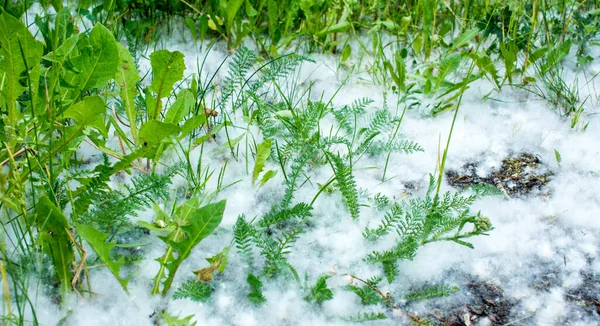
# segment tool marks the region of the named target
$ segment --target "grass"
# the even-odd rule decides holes
[[[492,93],[507,88],[523,90],[553,105],[573,129],[586,130],[586,98],[580,98],[577,83],[569,85],[562,62],[573,55],[578,70],[584,70],[594,60],[589,50],[598,44],[598,3],[594,1],[449,1],[421,0],[398,3],[385,1],[275,1],[271,0],[187,1],[84,1],[69,3],[39,1],[42,11],[32,22],[25,19],[33,2],[4,2],[0,16],[0,104],[0,222],[4,231],[0,238],[0,282],[2,286],[2,324],[39,324],[31,296],[42,290],[60,305],[76,296],[83,300],[94,298],[91,267],[100,264],[111,272],[126,292],[130,281],[138,277],[125,266],[141,258],[120,249],[136,244],[122,240],[123,235],[143,229],[165,245],[165,254],[155,259],[160,265],[150,294],[206,302],[232,254],[243,258],[249,288],[247,301],[260,306],[265,302],[262,285],[272,279],[288,278],[301,285],[306,301],[318,306],[334,297],[326,274],[308,282],[289,260],[296,242],[311,228],[314,210],[335,196],[345,207],[343,224],[362,220],[364,209],[386,212],[378,227],[364,229],[365,242],[391,238],[392,247],[364,256],[364,261],[379,265],[386,279],[371,279],[351,288],[365,304],[379,303],[390,313],[402,308],[397,304],[404,296],[413,300],[449,295],[457,290],[449,285],[429,285],[410,294],[383,294],[378,287],[397,282],[400,261],[414,258],[419,248],[431,242],[446,241],[472,247],[467,238],[484,235],[493,229],[485,215],[470,212],[470,207],[483,193],[442,193],[443,176],[463,95],[475,81],[486,79],[493,87]],[[417,110],[427,118],[452,113],[452,123],[425,196],[408,200],[396,200],[358,188],[356,167],[367,157],[377,162],[384,184],[394,177],[387,174],[395,153],[408,154],[425,150],[416,142],[403,136],[406,111]],[[347,106],[334,106],[334,97],[315,96],[312,86],[299,87],[297,69],[314,60],[297,52],[325,52],[339,59],[338,70],[350,75],[364,73],[384,89],[385,107],[373,108],[371,99],[357,99]],[[218,200],[223,191],[249,179],[256,189],[280,181],[280,193],[274,195],[274,204],[263,215],[250,218],[240,215],[231,230],[223,231],[220,225],[227,202]],[[186,76],[183,52],[152,49],[177,30],[207,49],[224,42],[231,56],[203,79],[206,56],[194,76]],[[214,233],[232,232],[234,236],[197,276],[175,290],[173,281],[184,261]],[[384,313],[364,312],[345,320],[385,319]],[[150,71],[141,76],[137,68],[143,53],[149,53]],[[154,209],[154,222],[133,222],[140,211]],[[190,318],[173,316],[166,311],[159,314],[164,322],[190,322]],[[99,159],[82,157],[79,147],[88,146]],[[229,162],[243,162],[242,174],[230,171]],[[131,181],[117,188],[111,181],[125,177]],[[298,195],[299,189],[311,192],[310,201]],[[314,171],[325,171],[328,179],[320,181]],[[227,68],[226,77],[220,81],[216,74]],[[245,41],[255,45],[256,52],[243,45]],[[225,181],[232,173],[241,179]]]

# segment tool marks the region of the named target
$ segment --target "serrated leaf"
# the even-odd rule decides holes
[[[420,300],[434,298],[447,296],[457,292],[461,289],[455,286],[450,286],[443,284],[437,284],[435,285],[427,285],[422,288],[415,291],[410,292],[405,295],[405,299],[409,302],[420,301]]]
[[[216,270],[222,274],[227,265],[228,259],[229,250],[230,246],[224,248],[222,252],[210,258],[205,259],[210,263],[211,266],[198,270],[192,272],[197,276],[198,281],[207,282],[212,281],[213,274]]]
[[[333,299],[333,293],[327,286],[327,280],[332,276],[328,275],[321,275],[318,279],[314,286],[312,287],[309,295],[305,299],[310,302],[315,302],[319,304],[329,300]]]
[[[179,226],[181,227],[168,236],[159,236],[159,238],[169,246],[167,254],[158,260],[169,272],[167,277],[163,283],[163,296],[167,294],[170,288],[177,270],[183,261],[189,257],[193,248],[200,243],[200,241],[212,234],[220,223],[222,219],[226,201],[222,201],[204,206],[196,209],[191,212],[186,220],[190,224]],[[182,232],[184,237],[174,234],[178,232]],[[157,275],[157,281],[160,281],[160,275]],[[177,251],[176,255],[173,251]]]
[[[104,137],[108,137],[108,132],[106,128],[102,114],[105,113],[106,109],[104,101],[101,97],[95,95],[86,97],[81,101],[76,103],[63,112],[63,118],[71,118],[77,122],[77,129],[80,133],[85,126],[91,126],[100,132]]]
[[[160,50],[151,54],[150,56],[153,78],[150,88],[157,96],[159,100],[169,95],[173,89],[174,84],[183,78],[183,74],[185,69],[184,56],[181,52],[177,51],[171,52],[167,50]]]
[[[266,162],[269,157],[271,153],[271,147],[272,143],[270,139],[265,139],[262,143],[257,146],[256,160],[252,175],[252,183],[254,184],[258,176],[262,171]]]
[[[168,137],[176,134],[180,132],[180,128],[176,125],[171,123],[167,123],[156,120],[150,120],[142,125],[139,131],[139,137],[141,145],[151,147],[157,145],[164,139]]]
[[[80,35],[73,35],[65,40],[55,51],[53,51],[42,57],[45,60],[58,63],[62,65],[66,59],[76,47]]]
[[[4,98],[8,109],[8,123],[13,124],[12,127],[16,127],[16,118],[18,113],[17,106],[17,99],[26,89],[26,82],[23,78],[29,75],[31,83],[31,88],[33,92],[32,97],[33,103],[37,103],[37,93],[39,80],[40,66],[40,62],[43,52],[43,44],[35,39],[24,24],[19,20],[3,10],[0,10],[0,78],[1,82],[0,93]]]
[[[173,296],[173,299],[189,299],[195,302],[206,302],[210,297],[213,291],[212,285],[202,282],[198,282],[194,280],[190,280],[181,285],[176,291]]]
[[[266,300],[266,299],[262,293],[262,283],[256,276],[251,273],[249,273],[247,277],[247,283],[250,285],[251,291],[248,295],[248,299],[255,305],[259,305],[263,304]]]
[[[192,92],[188,89],[183,89],[177,94],[177,98],[175,102],[169,108],[165,116],[164,122],[178,124],[182,121],[182,119],[190,113],[190,110],[194,103],[194,98]],[[197,116],[204,116],[201,114]]]
[[[71,58],[71,62],[79,73],[74,77],[76,81],[72,83],[80,90],[83,91],[91,89],[104,87],[109,80],[115,77],[117,70],[119,54],[115,40],[112,33],[107,28],[100,24],[96,24],[92,29],[88,38],[80,37],[78,43],[79,55]]]
[[[135,103],[135,98],[138,93],[137,88],[137,84],[140,80],[140,78],[132,56],[126,48],[119,43],[117,43],[117,49],[119,54],[119,58],[117,72],[115,76],[115,81],[117,85],[121,90],[120,94],[129,120],[130,128],[134,143],[137,144],[137,111]]]
[[[203,114],[199,114],[187,119],[181,128],[181,133],[179,138],[180,140],[184,138],[190,133],[197,128],[198,128],[203,125],[206,121],[207,120],[205,115]]]
[[[438,74],[435,88],[436,90],[439,86],[445,79],[448,75],[457,70],[460,64],[461,59],[460,54],[454,54],[445,58],[438,66],[439,71]]]
[[[123,257],[116,261],[111,258],[111,250],[117,246],[116,241],[105,242],[108,236],[108,234],[101,232],[90,226],[77,223],[77,231],[80,236],[88,242],[88,243],[96,253],[98,257],[106,266],[115,277],[126,293],[128,291],[127,286],[129,278],[124,279],[119,275],[121,266],[123,265],[125,258]]]
[[[210,264],[217,267],[217,268],[221,273],[224,272],[228,262],[228,257],[230,248],[231,247],[227,246],[218,254],[210,258],[206,259]]]
[[[466,31],[457,38],[454,41],[452,46],[449,50],[448,52],[450,53],[463,46],[469,42],[479,33],[479,29],[478,28],[474,28]]]

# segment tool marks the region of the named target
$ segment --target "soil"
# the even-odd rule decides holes
[[[477,172],[478,162],[469,163],[465,164],[460,170],[450,170],[445,173],[448,181],[451,186],[462,189],[478,185],[486,185],[495,187],[502,191],[507,197],[520,196],[525,196],[535,191],[540,192],[544,195],[543,191],[543,187],[550,181],[553,174],[541,161],[537,156],[527,153],[523,153],[504,159],[500,168],[483,177],[479,176]]]

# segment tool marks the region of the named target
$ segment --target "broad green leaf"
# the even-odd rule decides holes
[[[149,118],[155,117],[156,116],[157,118],[162,111],[162,101],[157,99],[152,93],[152,92],[147,86],[144,90],[145,97],[145,101],[147,113]]]
[[[43,57],[43,59],[49,61],[58,63],[62,65],[66,59],[76,47],[79,39],[79,35],[73,35],[65,40],[56,50],[49,53]]]
[[[347,21],[343,21],[327,27],[316,33],[317,36],[321,36],[333,33],[343,32],[347,31],[350,28],[351,24]]]
[[[211,265],[219,266],[218,267],[218,269],[221,273],[224,272],[228,262],[228,257],[230,248],[231,247],[227,246],[218,254],[213,257],[206,259]]]
[[[459,67],[461,59],[460,54],[454,54],[447,57],[440,63],[438,67],[439,71],[438,74],[435,88],[437,89],[442,82],[451,73],[455,71]]]
[[[87,225],[77,223],[77,231],[80,236],[87,241],[92,248],[97,253],[98,257],[106,266],[115,277],[126,293],[127,291],[127,286],[129,278],[124,279],[119,274],[125,258],[123,257],[116,261],[111,258],[111,250],[117,246],[116,241],[105,242],[109,235]]]
[[[401,80],[400,79],[394,70],[393,66],[392,65],[389,60],[384,60],[383,65],[384,63],[384,67],[392,78],[392,79],[394,82],[399,88],[404,85],[403,81]]]
[[[487,73],[492,81],[493,81],[498,88],[501,88],[500,84],[497,70],[494,63],[489,56],[489,55],[484,52],[479,53],[473,53],[472,56],[475,62],[481,71],[483,71]]]
[[[515,67],[518,49],[517,50],[516,45],[510,43],[506,46],[503,44],[500,45],[500,48],[505,66],[505,76],[512,84],[512,77]]]
[[[39,233],[38,241],[44,253],[48,255],[52,260],[56,274],[60,282],[61,295],[64,295],[70,292],[73,275],[71,271],[72,265],[75,260],[74,253],[69,233],[69,227],[67,219],[58,207],[48,198],[44,196],[38,199],[36,206],[36,222]]]
[[[193,18],[189,16],[185,18],[185,20],[186,24],[192,35],[193,40],[196,41],[197,39],[197,34],[196,23],[194,19],[191,19]]]
[[[206,121],[206,117],[204,114],[200,114],[187,119],[181,128],[181,132],[180,139],[182,139],[185,137],[194,130],[199,127],[203,125]]]
[[[169,220],[169,216],[167,214],[157,203],[153,202],[152,205],[153,209],[155,213],[155,219],[158,220],[167,221]]]
[[[164,233],[170,233],[174,231],[176,227],[175,225],[170,225],[163,227],[155,223],[150,223],[143,221],[138,221],[138,226],[154,232],[166,234]]]
[[[66,110],[63,114],[63,118],[69,118],[73,119],[77,122],[78,132],[82,132],[85,126],[91,126],[100,132],[104,137],[108,137],[108,133],[106,129],[102,115],[106,110],[104,101],[100,96],[93,96],[85,97],[82,102],[78,102]]]
[[[140,80],[140,78],[133,59],[131,55],[127,49],[119,43],[117,43],[117,47],[119,55],[119,59],[115,81],[121,90],[120,94],[126,111],[134,144],[137,144],[137,128],[136,124],[137,118],[137,112],[135,102],[135,98],[138,92],[137,89],[137,84]]]
[[[109,80],[115,77],[119,59],[119,53],[117,48],[117,44],[111,32],[107,28],[100,24],[96,24],[90,33],[89,38],[80,37],[78,43],[79,55],[71,58],[71,62],[79,73],[75,77],[76,82],[73,83],[82,91],[88,90],[94,88],[103,88]]]
[[[233,149],[243,138],[243,137],[247,135],[244,133],[239,136],[235,138],[230,140],[229,142],[224,144],[224,147],[231,149]]]
[[[17,103],[17,99],[22,93],[28,89],[28,80],[31,84],[32,98],[32,103],[37,103],[37,94],[40,71],[40,62],[43,52],[43,44],[35,39],[31,34],[26,26],[22,22],[1,9],[0,10],[0,82],[0,93],[4,99],[8,113],[7,120],[9,125],[16,129],[19,112]]]
[[[180,128],[176,125],[171,123],[167,123],[156,120],[150,120],[142,125],[139,131],[139,139],[141,145],[151,147],[157,145],[164,139],[168,137],[176,134],[180,132]]]
[[[193,197],[178,206],[173,215],[174,220],[181,225],[188,224],[188,220],[194,211],[198,210],[200,203],[200,199],[197,197]]]
[[[245,7],[246,13],[248,17],[254,17],[258,15],[258,11],[254,8],[249,0],[245,0]]]
[[[225,15],[227,27],[230,31],[232,28],[233,22],[240,8],[244,1],[245,0],[228,0],[226,6],[226,10]]]
[[[530,64],[535,62],[539,59],[543,57],[548,51],[548,47],[538,47],[540,48],[536,48],[530,55],[529,58],[529,62]]]
[[[260,183],[260,186],[261,188],[264,184],[277,175],[277,170],[268,170],[263,176]]]
[[[177,51],[171,52],[167,50],[160,50],[151,54],[150,56],[153,78],[150,88],[157,96],[158,100],[168,96],[173,89],[174,84],[183,78],[183,74],[185,69],[184,56],[181,52]]]
[[[197,246],[202,240],[212,234],[222,220],[226,202],[225,200],[207,205],[192,211],[187,220],[189,224],[180,226],[179,230],[173,232],[183,232],[185,237],[180,237],[173,234],[168,236],[160,236],[159,238],[165,242],[169,247],[167,254],[158,260],[169,272],[167,277],[163,284],[163,295],[166,295],[171,286],[174,277],[177,270],[183,261],[188,258],[193,248]],[[171,250],[171,249],[177,252],[176,256]],[[158,275],[157,281],[161,278]]]
[[[479,29],[478,28],[474,28],[466,31],[457,38],[454,41],[452,46],[448,51],[448,53],[454,52],[457,49],[465,45],[469,42],[479,33]]]
[[[259,144],[257,147],[256,159],[255,164],[252,175],[252,183],[254,184],[258,176],[262,171],[264,167],[266,161],[269,157],[271,152],[271,145],[272,143],[270,139],[265,139],[263,143]]]
[[[346,44],[343,49],[342,51],[341,62],[346,62],[349,57],[351,56],[352,50],[351,46],[348,44]]]
[[[268,25],[269,27],[270,36],[274,44],[275,44],[279,41],[281,37],[281,33],[279,27],[279,18],[278,5],[277,0],[267,0]]]
[[[178,93],[176,101],[169,108],[165,116],[164,122],[178,124],[182,121],[182,119],[190,113],[190,110],[194,103],[194,98],[192,92],[188,89],[184,89]]]
[[[560,166],[562,161],[562,157],[560,153],[555,149],[554,148],[555,157],[558,164]]]

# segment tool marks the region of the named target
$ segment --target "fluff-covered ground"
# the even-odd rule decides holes
[[[473,208],[489,218],[495,228],[489,235],[473,238],[474,249],[447,242],[434,243],[421,248],[413,261],[402,261],[400,275],[392,284],[381,289],[390,292],[400,305],[403,292],[429,284],[444,283],[457,286],[462,290],[446,298],[427,300],[402,307],[406,311],[431,318],[438,312],[447,318],[463,305],[473,305],[480,295],[473,284],[501,289],[492,297],[498,306],[505,305],[511,325],[590,325],[600,323],[599,308],[583,298],[591,297],[600,300],[600,163],[600,132],[599,79],[585,82],[583,74],[575,74],[569,57],[565,63],[569,81],[578,80],[581,99],[589,96],[584,117],[589,123],[586,131],[570,129],[569,120],[561,117],[547,102],[523,91],[507,88],[493,94],[494,100],[481,99],[493,88],[487,81],[479,80],[465,93],[449,148],[447,171],[460,171],[465,164],[475,163],[477,175],[486,176],[500,168],[504,159],[527,152],[542,161],[538,169],[551,173],[550,182],[528,194],[486,197],[476,202]],[[215,277],[215,291],[208,303],[197,303],[190,300],[166,300],[150,295],[151,281],[160,266],[154,259],[164,254],[164,247],[154,236],[135,240],[153,242],[141,249],[146,258],[126,272],[134,274],[127,295],[107,269],[90,270],[92,289],[98,295],[88,302],[74,298],[62,311],[38,288],[32,290],[38,319],[47,325],[55,324],[64,317],[67,325],[151,325],[160,309],[181,317],[191,315],[198,325],[342,325],[359,312],[383,312],[389,319],[369,322],[378,325],[409,324],[407,316],[380,306],[362,306],[358,296],[344,289],[350,273],[364,279],[383,275],[380,266],[367,264],[362,259],[375,248],[362,237],[365,226],[376,226],[383,214],[363,206],[359,221],[351,220],[337,193],[321,195],[315,202],[311,228],[293,245],[289,260],[303,278],[307,275],[310,286],[322,273],[333,275],[327,282],[335,297],[319,306],[305,301],[306,289],[290,279],[263,280],[266,303],[259,307],[248,302],[247,268],[238,253],[232,249],[226,270]],[[406,138],[418,142],[426,151],[418,153],[392,155],[387,173],[388,182],[381,182],[384,157],[364,157],[354,169],[353,174],[359,188],[397,198],[424,195],[429,173],[434,173],[441,139],[443,147],[451,124],[453,112],[427,118],[418,110],[408,110],[400,130]],[[281,173],[260,189],[252,185],[243,160],[230,159],[224,184],[242,180],[218,195],[228,200],[222,224],[215,234],[202,242],[178,271],[174,287],[193,277],[191,271],[207,266],[205,258],[215,255],[231,242],[233,225],[240,213],[250,218],[263,214],[282,197],[283,190]],[[316,99],[333,97],[334,106],[347,104],[364,96],[375,100],[368,110],[384,107],[384,93],[388,96],[388,108],[397,110],[389,90],[371,81],[360,66],[349,77],[346,70],[338,68],[338,57],[311,54],[314,63],[304,63],[291,83],[306,85],[313,81],[312,96]],[[183,37],[176,37],[159,47],[184,52],[188,74],[195,72],[206,54],[203,76],[210,76],[227,54],[219,44],[208,53]],[[324,183],[331,175],[330,169],[311,171],[312,180],[298,190],[295,200],[309,202],[318,190],[316,183]],[[210,156],[211,147],[223,142],[218,135],[216,143],[205,150],[204,159],[217,169],[222,163],[223,155]],[[480,325],[499,324],[481,315],[472,323]],[[600,72],[600,65],[594,62],[586,71],[588,77]],[[153,222],[153,212],[149,210],[139,215],[138,220]],[[149,63],[142,60],[139,70],[149,70]],[[224,70],[217,73],[217,80],[226,77]],[[445,181],[444,190],[457,191]],[[114,186],[127,181],[114,179]],[[556,152],[560,153],[562,162],[557,161]],[[186,182],[175,179],[175,186]]]

